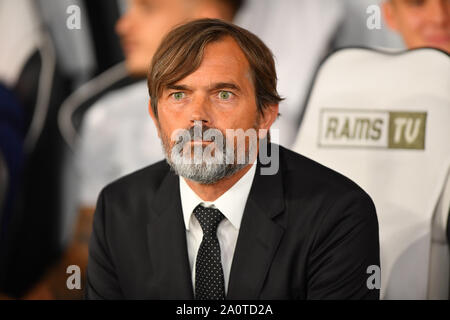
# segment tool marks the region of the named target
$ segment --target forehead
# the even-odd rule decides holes
[[[217,41],[211,43],[206,46],[204,53],[202,64],[209,64],[213,63],[220,64],[233,65],[237,65],[241,67],[245,67],[248,69],[249,65],[248,61],[245,55],[240,47],[234,39],[230,36],[225,36],[225,37]]]
[[[250,69],[249,63],[243,51],[234,39],[230,36],[226,36],[220,40],[210,43],[205,47],[201,63],[198,69],[178,82],[180,83],[190,79],[203,82],[208,81],[219,80],[218,77],[222,81],[234,81],[243,84],[246,82],[251,82]]]
[[[176,17],[181,14],[187,15],[190,1],[180,0],[128,0],[127,6],[127,10],[133,9],[147,16],[161,16],[161,18],[165,17],[167,21],[172,21],[174,18],[173,14]],[[155,22],[151,20],[145,21],[150,24]]]

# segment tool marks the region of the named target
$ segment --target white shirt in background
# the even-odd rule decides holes
[[[148,110],[149,97],[146,81],[142,81],[114,91],[101,98],[91,107],[84,117],[80,140],[76,153],[77,168],[80,175],[80,183],[79,194],[81,206],[95,206],[98,195],[102,188],[109,183],[122,176],[164,159],[164,155],[160,140],[155,126]]]

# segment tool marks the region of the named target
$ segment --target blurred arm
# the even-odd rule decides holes
[[[87,207],[80,210],[78,216],[74,236],[66,250],[59,261],[48,270],[40,282],[33,287],[22,299],[82,299],[84,294],[86,279],[86,273],[88,257],[88,245],[92,227],[93,217],[95,209],[91,207]],[[66,273],[67,269],[69,265],[76,265],[80,267],[81,273],[81,290],[75,289],[69,290],[66,285],[67,278],[71,275]]]

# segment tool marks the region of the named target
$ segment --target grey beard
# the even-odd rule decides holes
[[[166,160],[174,172],[178,175],[190,180],[203,184],[213,184],[224,178],[231,176],[242,169],[249,164],[257,153],[257,141],[250,142],[248,151],[243,142],[234,145],[234,138],[227,141],[226,136],[219,130],[215,128],[204,127],[201,123],[196,122],[194,126],[189,129],[182,130],[171,138],[176,139],[174,146],[170,147],[170,139],[165,134],[161,133],[161,140]],[[189,146],[185,143],[199,139],[203,139],[207,141],[212,141],[206,146]],[[188,149],[184,150],[185,145]],[[230,148],[228,143],[231,143]]]
[[[240,164],[236,163],[228,164],[226,162],[227,157],[235,157],[234,153],[227,155],[227,148],[222,148],[224,149],[222,153],[221,161],[219,164],[214,157],[207,156],[202,158],[202,162],[199,164],[191,163],[187,163],[186,159],[178,152],[174,152],[175,146],[171,148],[171,155],[169,155],[163,143],[162,143],[166,159],[167,162],[176,174],[190,180],[203,184],[212,184],[217,182],[222,179],[233,175],[247,165],[247,163]]]

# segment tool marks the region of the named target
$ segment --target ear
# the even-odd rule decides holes
[[[395,16],[395,12],[396,8],[394,8],[395,4],[390,0],[387,0],[382,3],[382,9],[384,18],[387,25],[393,30],[398,31],[398,27],[397,22]]]
[[[153,110],[151,103],[151,98],[149,99],[148,110],[150,115],[156,127],[158,132],[158,136],[160,137],[160,131],[159,122]]]
[[[269,130],[273,123],[274,123],[278,116],[279,108],[279,104],[272,104],[265,107],[262,112],[262,116],[260,118],[259,129],[265,129]]]

